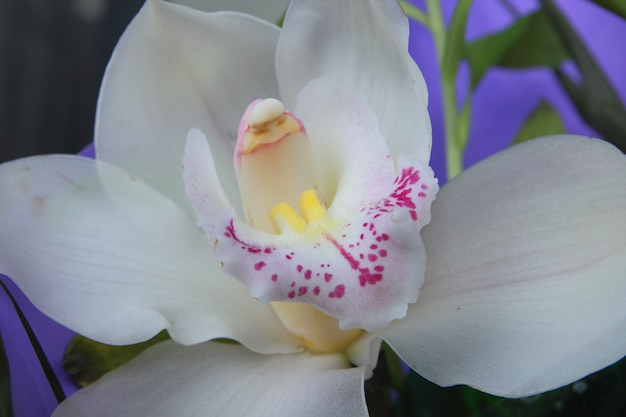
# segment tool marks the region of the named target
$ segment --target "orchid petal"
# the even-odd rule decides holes
[[[277,22],[284,13],[290,1],[288,0],[263,0],[263,2],[246,0],[213,0],[209,1],[203,0],[168,0],[174,3],[182,4],[200,10],[210,12],[214,12],[226,10],[237,11],[253,15],[273,23]]]
[[[238,279],[248,287],[250,294],[261,302],[284,301],[307,303],[338,319],[341,329],[361,328],[370,331],[386,326],[391,320],[404,317],[409,303],[414,303],[418,296],[425,266],[425,253],[418,231],[430,220],[429,208],[438,187],[429,167],[421,164],[417,158],[399,160],[399,174],[387,184],[385,198],[362,207],[355,207],[343,217],[339,214],[318,219],[301,231],[286,228],[278,235],[266,233],[252,228],[234,217],[232,210],[224,212],[216,221],[213,237],[217,240],[216,253],[226,272]]]
[[[278,92],[273,61],[279,32],[277,28],[253,17],[229,12],[210,14],[159,1],[147,1],[119,41],[105,74],[99,99],[96,126],[96,154],[99,159],[123,168],[152,186],[191,212],[181,185],[180,170],[186,135],[194,126],[205,132],[210,141],[220,179],[231,201],[237,205],[238,198],[235,175],[231,164],[239,118],[250,101],[258,97],[276,96]]]
[[[52,417],[87,415],[94,417],[105,416],[202,416],[292,416],[307,417],[320,416],[335,417],[368,415],[363,389],[363,368],[350,368],[343,355],[313,355],[306,353],[287,355],[258,355],[238,346],[210,342],[190,347],[183,347],[171,342],[165,342],[151,348],[126,365],[105,375],[96,383],[76,393],[60,405]]]
[[[331,210],[343,211],[379,200],[385,197],[390,180],[394,178],[396,168],[385,139],[380,130],[377,117],[362,99],[337,85],[327,78],[320,78],[309,82],[299,94],[295,112],[299,116],[306,128],[314,154],[319,181],[318,187],[323,198],[328,204],[332,204]]]
[[[293,0],[287,14],[278,46],[276,64],[281,96],[288,108],[293,108],[299,91],[311,80],[320,77],[330,77],[345,89],[360,95],[379,117],[382,133],[387,138],[392,155],[415,155],[427,163],[430,157],[431,139],[431,127],[427,109],[427,93],[425,81],[408,51],[408,21],[397,1],[370,0],[357,2],[329,0]]]
[[[299,348],[296,339],[284,329],[270,307],[258,305],[241,285],[221,272],[209,242],[180,208],[139,180],[115,167],[86,158],[65,156],[27,158],[0,165],[0,235],[1,271],[7,273],[42,311],[65,326],[86,336],[109,344],[129,344],[147,339],[166,328],[174,339],[187,345],[218,337],[236,339],[252,349],[261,352],[292,351]]]
[[[223,210],[231,205],[219,181],[211,152],[205,135],[199,130],[194,128],[189,132],[184,152],[183,167],[183,177],[186,194],[197,217],[197,223],[203,230],[209,233],[217,215]]]
[[[467,384],[498,396],[517,397],[531,395],[569,383],[620,359],[626,350],[626,314],[623,308],[626,290],[626,157],[606,142],[573,136],[562,136],[535,140],[507,150],[469,169],[443,188],[432,208],[432,223],[422,231],[428,257],[428,267],[421,297],[403,321],[395,323],[380,334],[414,370],[439,385]]]

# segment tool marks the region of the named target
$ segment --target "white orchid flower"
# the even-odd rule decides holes
[[[166,328],[174,341],[161,343],[63,402],[54,416],[220,415],[317,416],[368,415],[362,385],[373,367],[383,339],[417,372],[440,385],[467,384],[496,395],[520,397],[561,386],[616,361],[626,353],[626,158],[603,141],[570,136],[540,139],[510,149],[467,170],[440,191],[433,203],[437,185],[427,164],[431,149],[425,82],[407,52],[408,23],[396,1],[293,0],[282,30],[255,18],[237,13],[205,13],[155,0],[147,2],[119,42],[106,73],[99,101],[96,134],[96,160],[73,156],[41,156],[0,165],[0,271],[11,276],[41,310],[74,331],[109,344],[136,344]],[[239,345],[210,342],[218,337],[236,340]]]

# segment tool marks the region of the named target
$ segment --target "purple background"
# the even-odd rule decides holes
[[[564,120],[568,132],[594,136],[598,135],[582,122],[549,71],[543,70],[512,71],[507,70],[493,70],[485,78],[475,93],[473,120],[469,145],[465,160],[468,166],[508,146],[527,114],[545,97],[558,109]],[[15,417],[38,417],[50,415],[56,402],[19,321],[6,295],[2,293],[0,297],[0,328],[10,362]],[[557,2],[562,8],[588,44],[622,97],[626,97],[626,65],[619,42],[626,37],[626,24],[618,18],[586,1],[578,0],[561,0]],[[430,107],[434,136],[432,164],[440,178],[445,177],[443,143],[443,129],[438,71],[432,40],[429,32],[416,23],[411,24],[411,52],[422,69],[430,91]],[[48,319],[34,308],[9,279],[0,276],[18,300],[61,380],[68,395],[77,389],[61,368],[64,349],[72,336],[71,332]],[[467,30],[469,39],[503,28],[512,18],[496,0],[475,2],[471,12]],[[536,0],[515,0],[515,4],[519,11],[526,12],[536,7]],[[442,0],[445,14],[450,16],[454,0]],[[465,83],[462,79],[458,85],[463,90]],[[415,3],[423,7],[423,0]]]

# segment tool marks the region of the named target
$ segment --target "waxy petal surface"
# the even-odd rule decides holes
[[[276,23],[283,15],[290,2],[289,0],[263,0],[263,2],[246,0],[213,0],[209,1],[203,0],[171,0],[169,1],[191,7],[195,9],[210,12],[215,12],[227,10],[246,13],[263,19],[271,23]]]
[[[601,141],[581,137],[563,136],[539,139],[509,149],[470,168],[442,189],[432,207],[432,222],[422,231],[428,259],[428,267],[421,296],[403,321],[395,323],[380,334],[414,370],[439,385],[467,384],[499,396],[521,397],[548,390],[574,381],[621,358],[626,350],[626,314],[623,308],[626,290],[626,157],[611,145]]]
[[[378,118],[364,100],[327,77],[310,81],[299,94],[295,112],[302,121],[308,133],[314,155],[318,180],[318,191],[329,206],[329,212],[343,213],[387,197],[389,184],[396,175],[396,165],[385,138],[380,129]]]
[[[299,92],[310,81],[319,77],[329,77],[346,89],[362,97],[379,117],[382,132],[388,141],[391,152],[394,156],[405,154],[417,156],[425,162],[429,162],[431,145],[431,127],[427,109],[427,94],[426,85],[420,71],[408,52],[409,27],[407,19],[397,1],[368,0],[359,2],[328,0],[293,0],[286,16],[277,50],[276,67],[281,96],[288,108],[293,108]]]
[[[226,208],[231,207],[230,201],[224,192],[216,172],[214,161],[206,136],[198,129],[194,128],[188,133],[183,162],[183,177],[186,195],[196,215],[196,219],[199,226],[208,233],[211,231],[217,215]]]
[[[187,345],[218,337],[237,339],[254,351],[281,352],[298,350],[298,342],[283,327],[270,307],[258,305],[238,282],[221,272],[210,243],[187,215],[175,204],[133,176],[106,164],[85,158],[69,156],[31,157],[0,165],[0,254],[0,271],[9,275],[42,311],[65,326],[88,337],[110,344],[129,344],[145,340],[166,328],[174,339]]]
[[[125,169],[146,182],[191,212],[181,185],[180,169],[187,132],[194,127],[201,129],[211,141],[211,148],[219,176],[231,202],[238,205],[238,196],[232,162],[238,120],[248,104],[257,97],[278,96],[274,65],[274,57],[279,31],[275,26],[249,16],[228,12],[211,14],[160,1],[147,1],[121,38],[107,67],[99,98],[95,137],[98,158]]]
[[[55,411],[54,417],[88,415],[93,417],[180,416],[220,416],[263,417],[290,416],[307,417],[322,416],[329,417],[368,417],[363,388],[363,368],[351,368],[342,355],[312,355],[305,353],[286,355],[257,355],[240,346],[208,343],[184,348],[172,342],[164,342],[148,350],[128,364],[106,375],[98,382],[74,394]]]

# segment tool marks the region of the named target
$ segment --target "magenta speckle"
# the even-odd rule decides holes
[[[374,262],[379,258],[376,255],[372,254],[368,254],[368,259],[370,262]]]
[[[337,285],[333,291],[329,293],[329,297],[332,298],[342,298],[345,293],[345,286],[342,284],[338,285]]]
[[[382,249],[378,252],[381,257],[386,257],[388,253],[385,249]]]
[[[264,253],[269,254],[273,253],[272,252],[272,249],[270,248],[265,248],[264,251]]]
[[[298,296],[302,296],[306,294],[308,291],[308,287],[306,286],[300,286],[298,290]]]
[[[303,268],[303,266],[301,265],[297,265],[296,270],[297,268],[297,272],[302,272]]]
[[[333,277],[333,275],[329,273],[325,273],[324,276],[325,283],[326,282],[330,282]]]
[[[385,268],[383,265],[378,265],[374,267],[374,270],[377,272],[383,272]]]
[[[310,270],[306,270],[304,274],[305,279],[307,280],[311,279],[312,275],[312,271]]]
[[[266,267],[266,263],[262,261],[260,261],[254,265],[254,269],[257,271],[260,271],[265,265]]]
[[[288,295],[289,298],[292,299],[295,297],[295,290],[294,292],[293,290],[289,292]]]
[[[274,282],[276,282],[278,278],[278,275],[276,274],[272,274],[271,279]]]
[[[373,250],[377,249],[378,247],[379,246],[375,244],[371,244],[373,245],[370,245],[370,249]]]
[[[313,292],[316,296],[319,295],[320,291],[320,287],[319,286],[315,286],[317,287],[314,287]]]

